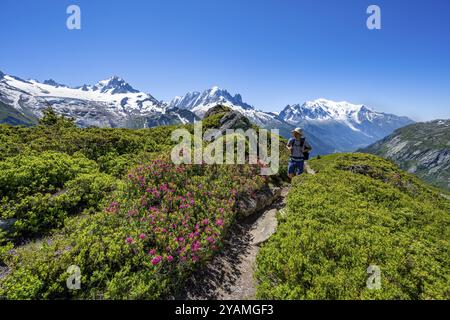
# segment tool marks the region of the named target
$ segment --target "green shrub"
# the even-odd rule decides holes
[[[4,207],[4,214],[5,214],[18,220],[14,223],[12,231],[9,237],[15,239],[26,237],[32,237],[41,235],[55,228],[62,227],[66,218],[70,215],[78,214],[84,211],[94,213],[105,205],[104,200],[111,196],[112,192],[117,189],[119,182],[114,178],[106,174],[98,173],[93,174],[81,174],[74,179],[66,183],[63,190],[56,194],[42,193],[26,196],[19,200]]]
[[[74,178],[80,174],[92,172],[98,170],[96,163],[79,154],[72,156],[58,152],[48,151],[40,154],[20,155],[8,158],[0,162],[0,197],[6,197],[10,199],[17,199],[38,192],[44,192],[54,193],[61,189],[64,185],[64,183]]]
[[[282,216],[276,233],[260,251],[257,257],[256,277],[259,282],[257,293],[259,298],[268,299],[449,299],[450,290],[449,275],[449,223],[450,201],[444,199],[440,194],[411,175],[404,173],[391,163],[378,157],[360,154],[347,155],[334,155],[311,161],[311,165],[317,171],[317,175],[304,175],[294,179],[293,186],[288,196],[286,215]],[[371,264],[381,268],[381,290],[371,290],[365,285],[369,276],[367,269]]]

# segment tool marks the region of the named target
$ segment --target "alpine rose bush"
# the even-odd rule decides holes
[[[106,210],[114,214],[120,215],[130,224],[134,225],[139,232],[128,236],[142,242],[144,253],[148,256],[147,260],[152,266],[172,270],[179,267],[185,269],[209,258],[213,252],[221,248],[223,236],[235,217],[234,207],[239,195],[250,196],[265,183],[266,178],[258,175],[260,169],[256,166],[243,165],[239,166],[180,165],[176,166],[164,160],[156,160],[148,165],[135,168],[129,173],[127,191],[122,199],[116,199]],[[134,242],[127,241],[128,245],[133,246]]]

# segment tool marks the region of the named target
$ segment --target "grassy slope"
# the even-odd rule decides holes
[[[449,257],[449,223],[450,201],[443,198],[438,191],[399,169],[390,162],[374,156],[363,154],[338,154],[311,161],[312,167],[318,172],[315,176],[303,175],[295,180],[287,201],[287,215],[281,218],[277,232],[261,250],[257,259],[257,278],[260,282],[258,293],[259,298],[285,299],[449,299],[450,286]],[[381,267],[381,290],[370,290],[365,286],[369,275],[366,271],[370,264]]]

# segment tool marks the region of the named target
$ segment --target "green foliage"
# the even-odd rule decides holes
[[[80,175],[64,184],[64,189],[55,194],[45,193],[38,193],[24,196],[15,201],[6,202],[3,208],[3,215],[16,219],[12,231],[8,236],[13,239],[41,235],[55,228],[62,227],[65,220],[68,216],[78,214],[84,211],[94,213],[105,205],[104,200],[108,198],[118,187],[119,182],[114,178],[108,175],[100,173],[86,173]]]
[[[235,215],[234,204],[238,196],[252,197],[254,190],[262,186],[266,179],[258,175],[259,167],[246,165],[236,166],[174,165],[167,158],[134,168],[127,177],[127,183],[104,211],[96,214],[79,216],[67,220],[64,228],[47,240],[39,241],[19,248],[4,260],[11,273],[0,282],[0,295],[10,299],[42,299],[65,298],[92,299],[153,299],[162,298],[177,290],[193,269],[210,258],[214,251],[218,250],[227,229],[233,223]],[[67,268],[71,265],[79,266],[82,273],[82,290],[71,291],[66,288]],[[91,177],[82,176],[67,184],[69,189],[78,187],[92,191]]]
[[[51,127],[64,128],[75,128],[75,120],[72,118],[66,118],[68,117],[58,115],[52,108],[48,108],[43,111],[43,116],[39,121],[39,125]]]
[[[72,156],[58,152],[49,151],[38,154],[22,155],[14,156],[0,162],[0,196],[12,199],[18,199],[30,194],[38,192],[44,192],[53,193],[59,190],[63,187],[65,182],[70,180],[80,174],[96,171],[97,167],[96,163],[79,154]]]
[[[280,216],[277,232],[258,253],[256,277],[260,283],[257,292],[258,298],[269,299],[450,299],[449,221],[450,203],[436,191],[409,174],[403,172],[390,162],[377,157],[361,154],[327,156],[310,162],[317,175],[303,175],[295,179],[288,197],[286,215]],[[365,285],[369,275],[366,271],[371,264],[381,268],[381,290],[371,290]]]
[[[203,120],[202,123],[203,130],[209,129],[216,128],[220,127],[220,121],[226,113],[227,112],[218,112],[220,113],[216,113]]]

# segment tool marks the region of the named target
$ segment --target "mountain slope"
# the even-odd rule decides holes
[[[0,124],[18,125],[22,125],[29,126],[37,123],[38,119],[31,116],[27,116],[21,113],[11,106],[7,105],[0,101]]]
[[[392,134],[370,146],[360,151],[378,155],[391,160],[398,164],[402,168],[437,186],[450,189],[450,120],[437,120],[429,122],[413,124],[397,130]]]

